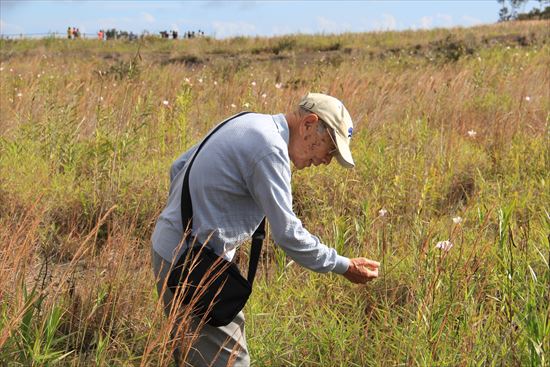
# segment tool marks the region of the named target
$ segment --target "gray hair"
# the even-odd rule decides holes
[[[302,106],[299,106],[297,110],[296,109],[296,113],[299,117],[303,117],[307,115],[307,114],[311,114],[314,113],[308,110]]]
[[[328,130],[330,135],[334,136],[333,132],[331,130],[325,122],[316,114],[307,109],[300,105],[296,112],[297,114],[300,118],[304,117],[309,114],[313,114],[317,115],[320,122],[317,126],[317,133],[321,135],[325,133],[326,130]]]

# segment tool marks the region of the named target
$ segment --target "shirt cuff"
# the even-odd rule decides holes
[[[337,255],[336,262],[336,264],[332,271],[333,272],[339,274],[343,274],[348,270],[350,262],[349,258],[343,256]]]

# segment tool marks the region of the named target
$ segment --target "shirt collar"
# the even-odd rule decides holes
[[[276,115],[272,115],[274,123],[275,123],[280,134],[288,146],[289,142],[289,130],[288,123],[285,118],[284,114],[278,114]]]

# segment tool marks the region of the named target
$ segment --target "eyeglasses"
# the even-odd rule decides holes
[[[334,133],[333,129],[332,129],[323,121],[319,119],[324,128],[327,132],[333,144],[334,148],[327,153],[331,156],[335,156],[337,154],[338,150],[338,148],[335,140]]]

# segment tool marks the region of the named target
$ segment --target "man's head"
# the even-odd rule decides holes
[[[349,168],[355,167],[349,146],[353,129],[353,123],[347,110],[339,100],[327,95],[316,93],[308,93],[300,102],[297,110],[288,121],[290,129],[289,156],[296,168],[301,169],[312,165],[329,164],[334,155],[342,166]]]

